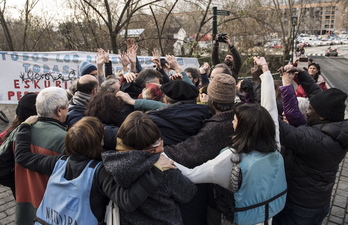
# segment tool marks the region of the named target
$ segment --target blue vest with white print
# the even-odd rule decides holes
[[[234,193],[235,204],[234,219],[234,223],[242,225],[246,225],[260,223],[266,221],[281,211],[285,206],[287,186],[284,165],[284,161],[282,155],[277,151],[270,153],[262,153],[257,151],[253,151],[247,154],[241,154],[241,160],[240,165],[242,176],[242,182],[238,191]]]
[[[37,210],[37,216],[35,225],[41,224],[62,225],[70,225],[99,224],[91,209],[90,204],[90,195],[95,172],[101,162],[92,168],[90,167],[91,163],[96,161],[91,160],[86,166],[79,176],[71,180],[67,180],[64,178],[65,170],[69,158],[65,160],[59,159],[56,163],[54,169],[49,179],[43,199]]]

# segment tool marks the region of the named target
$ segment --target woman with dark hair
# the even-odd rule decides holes
[[[324,90],[328,89],[326,83],[326,82],[324,78],[321,74],[320,65],[316,63],[312,63],[308,65],[308,73],[312,76],[316,83],[320,86],[322,90]],[[299,85],[296,90],[296,96],[299,97],[306,97],[306,94],[301,85]]]
[[[122,101],[118,98],[112,93],[108,92],[101,92],[93,96],[87,106],[87,109],[84,116],[92,116],[98,118],[104,125],[104,149],[107,150],[115,149],[116,145],[116,136],[118,129],[121,124],[123,120],[119,117],[122,109]]]
[[[161,159],[149,166],[149,170],[139,176],[138,180],[124,189],[117,185],[110,174],[106,172],[104,166],[100,161],[103,150],[102,146],[104,131],[104,125],[96,118],[87,116],[78,121],[67,133],[65,141],[65,147],[67,156],[61,155],[47,156],[30,152],[31,128],[30,124],[37,122],[37,117],[29,117],[19,128],[16,143],[16,162],[26,168],[37,172],[46,174],[50,176],[43,199],[36,213],[35,221],[44,224],[103,224],[105,215],[106,207],[110,199],[120,206],[119,207],[128,212],[135,210],[161,182],[164,175],[162,171],[170,168],[171,161]]]
[[[15,199],[15,191],[14,168],[14,159],[13,148],[16,136],[18,129],[16,128],[30,116],[38,114],[37,113],[35,104],[36,102],[37,93],[29,92],[20,99],[16,108],[16,115],[13,121],[9,127],[2,133],[0,135],[1,136],[0,141],[1,146],[0,147],[1,156],[0,159],[0,184],[5,186],[10,187]]]
[[[176,163],[176,165],[189,179],[195,183],[214,183],[220,185],[215,187],[216,194],[215,199],[216,204],[221,216],[220,220],[221,224],[254,224],[271,222],[272,217],[282,210],[285,204],[287,187],[285,178],[284,163],[282,156],[277,150],[279,149],[277,142],[276,135],[277,112],[275,100],[275,94],[273,86],[273,80],[264,58],[255,58],[256,65],[261,66],[264,73],[260,76],[261,80],[262,103],[270,112],[258,104],[243,104],[237,107],[232,124],[234,131],[232,138],[232,144],[222,150],[218,156],[197,167],[190,169]]]
[[[116,151],[107,151],[102,154],[104,164],[106,169],[114,178],[117,184],[126,189],[137,180],[139,176],[149,169],[153,163],[157,161],[163,151],[163,142],[161,132],[148,115],[139,111],[135,111],[129,115],[119,129],[117,136],[117,144]],[[134,225],[139,224],[164,225],[167,224],[178,225],[182,224],[181,214],[177,203],[187,203],[196,194],[196,186],[191,182],[177,170],[170,170],[165,172],[163,181],[151,194],[144,203],[137,208],[134,212],[130,213],[120,209],[121,220],[121,224],[126,225],[130,224]]]
[[[198,69],[191,67],[187,67],[184,71],[190,79],[195,87],[200,88],[200,73]]]

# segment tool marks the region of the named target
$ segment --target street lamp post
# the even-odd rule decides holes
[[[296,14],[293,14],[291,18],[292,26],[292,36],[293,38],[292,42],[293,40],[292,49],[292,57],[291,62],[294,62],[295,56],[295,43],[296,45],[295,40],[295,26],[296,28],[298,18]]]

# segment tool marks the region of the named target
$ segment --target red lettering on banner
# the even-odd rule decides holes
[[[44,83],[45,88],[50,87],[50,81],[45,80]]]
[[[8,100],[14,100],[11,98],[15,96],[17,100],[19,100],[23,97],[22,96],[30,92],[27,91],[23,92],[17,91],[19,92],[8,91]],[[39,92],[34,92],[37,94],[39,94]]]
[[[39,81],[38,80],[34,80],[34,88],[35,88],[41,89],[40,85],[39,87],[38,84]]]
[[[61,87],[61,81],[56,81],[56,87],[62,88]]]
[[[28,84],[30,81],[31,80],[26,80],[24,81],[25,85],[24,88],[30,88],[30,85]]]
[[[22,96],[22,92],[17,92],[17,100],[21,100],[20,99]]]
[[[20,88],[19,84],[19,80],[14,80],[14,88],[19,89]]]
[[[8,94],[8,100],[12,100],[10,99],[16,94],[12,91],[9,91]]]

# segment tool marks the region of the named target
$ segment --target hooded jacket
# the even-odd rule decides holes
[[[196,186],[178,170],[169,170],[164,172],[164,176],[162,182],[152,193],[143,204],[138,207],[134,212],[128,213],[120,208],[121,224],[126,225],[130,224],[135,225],[158,225],[166,225],[164,224],[178,225],[182,224],[182,221],[180,211],[177,202],[184,203],[188,202],[193,197],[196,192]],[[105,168],[114,178],[117,184],[124,188],[128,187],[133,183],[146,171],[148,171],[159,158],[160,154],[159,153],[155,154],[137,150],[133,150],[131,151],[108,151],[103,153],[102,156]]]

